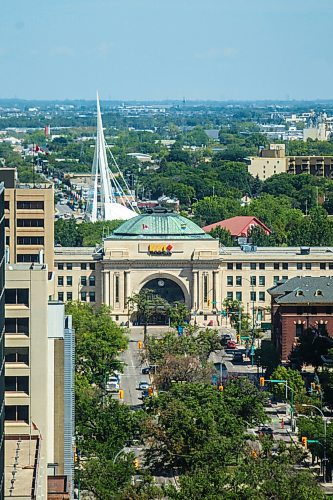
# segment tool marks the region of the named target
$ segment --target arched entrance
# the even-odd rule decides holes
[[[143,286],[141,290],[151,290],[151,297],[152,303],[157,296],[161,298],[171,305],[175,303],[185,303],[185,297],[182,289],[176,282],[171,279],[165,278],[156,278],[150,280]],[[161,306],[156,311],[153,316],[150,317],[149,322],[150,325],[169,325],[169,318],[165,307]],[[138,317],[138,324],[142,323]]]

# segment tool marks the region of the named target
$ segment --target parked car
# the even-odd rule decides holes
[[[147,367],[142,368],[142,374],[148,375],[149,373],[150,375],[151,369],[149,366]]]
[[[146,381],[140,381],[138,388],[143,391],[148,389],[150,386],[150,384]]]
[[[227,343],[227,348],[230,349],[237,349],[237,345],[235,341],[233,340],[229,340]]]
[[[266,436],[270,438],[270,439],[274,439],[273,438],[274,433],[272,428],[267,426],[264,426],[260,428],[258,432],[260,437],[265,436]]]
[[[106,383],[105,387],[106,391],[111,392],[115,392],[119,391],[120,387],[118,379],[115,377],[110,377],[110,378]]]

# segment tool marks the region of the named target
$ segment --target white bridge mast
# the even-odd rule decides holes
[[[110,150],[111,158],[118,170],[117,177],[111,172],[108,165],[103,127],[98,92],[97,94],[97,124],[96,145],[94,155],[90,187],[86,207],[86,217],[89,221],[94,222],[101,220],[127,220],[137,215],[134,205],[130,200],[121,186],[120,181],[124,183],[129,192],[128,186]],[[122,200],[126,200],[128,207],[116,201],[114,191],[115,189]]]

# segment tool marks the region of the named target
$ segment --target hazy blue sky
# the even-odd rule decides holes
[[[43,98],[94,98],[97,88],[104,99],[165,99],[169,98],[206,99],[238,99],[333,98],[333,58],[332,35],[333,0],[55,0],[2,0],[0,7],[0,97]]]

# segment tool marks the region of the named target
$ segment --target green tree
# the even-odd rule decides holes
[[[220,197],[216,196],[210,196],[212,197],[207,197],[197,202],[193,206],[193,210],[196,218],[200,223],[202,225],[208,225],[228,218],[239,214],[241,210],[240,204],[237,200],[229,199],[224,199]]]
[[[176,327],[181,326],[185,326],[185,325],[187,321],[190,317],[190,312],[189,310],[184,303],[180,302],[176,302],[168,306],[167,311],[170,321],[171,326]]]
[[[235,242],[229,230],[219,226],[218,226],[211,230],[209,234],[214,238],[219,239],[219,243],[224,246],[229,247],[235,246]]]
[[[90,384],[94,384],[103,389],[108,376],[116,370],[122,370],[122,364],[118,359],[119,352],[127,348],[128,342],[128,338],[123,328],[119,327],[112,319],[110,315],[111,311],[106,305],[96,309],[89,303],[71,302],[66,305],[66,313],[72,315],[76,339],[76,368],[77,372],[84,374]]]
[[[144,328],[144,339],[145,345],[147,340],[147,330],[149,322],[154,316],[162,311],[167,312],[169,305],[162,297],[155,295],[153,291],[148,289],[142,289],[141,291],[132,295],[132,297],[129,297],[127,301],[128,306],[131,313],[136,312],[137,318],[139,322],[143,324]]]
[[[267,375],[270,375],[273,371],[279,364],[280,360],[279,361],[279,356],[273,344],[270,340],[263,339],[261,342],[260,348],[255,350],[255,362],[267,369]]]
[[[298,371],[293,369],[282,366],[278,366],[273,372],[270,378],[277,380],[282,380],[286,381],[288,386],[292,389],[293,393],[293,397],[290,393],[290,391],[288,388],[288,401],[290,401],[292,396],[295,401],[302,401],[306,393],[305,386],[302,376]],[[285,384],[271,383],[271,388],[272,392],[280,399],[285,400],[285,396],[286,390]]]

